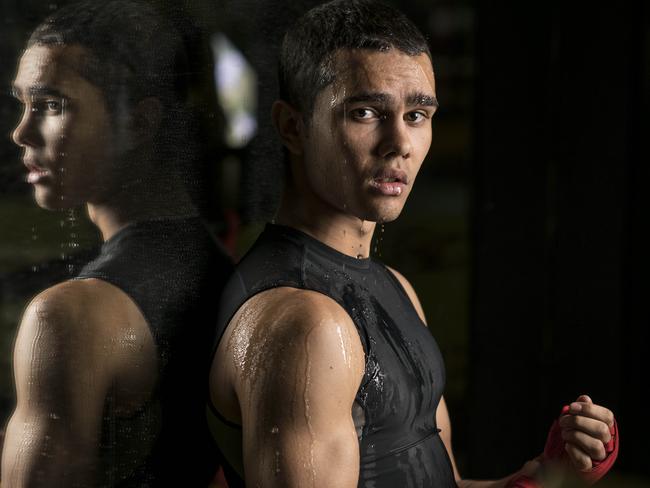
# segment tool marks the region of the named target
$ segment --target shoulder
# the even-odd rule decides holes
[[[93,378],[95,385],[102,385],[106,383],[104,375],[99,373],[102,369],[104,363],[96,353],[102,350],[102,345],[95,332],[93,317],[86,312],[93,306],[88,302],[91,295],[86,285],[72,281],[56,285],[40,293],[27,306],[19,327],[14,348],[14,365],[18,403],[30,409],[36,405],[59,405],[69,399],[73,389],[71,385],[80,385],[82,375]]]
[[[265,333],[273,336],[288,333],[295,337],[322,336],[326,337],[340,329],[348,329],[353,330],[355,326],[347,312],[336,302],[331,298],[319,292],[285,287],[281,287],[265,291],[249,299],[240,309],[233,320],[245,328],[263,329]]]
[[[308,365],[316,370],[322,367],[332,371],[344,366],[353,378],[362,376],[365,365],[363,348],[355,326],[350,317],[341,306],[332,299],[318,292],[283,287],[269,290],[252,297],[244,304],[233,318],[229,327],[231,330],[229,351],[245,351],[245,357],[235,358],[235,363],[251,366],[255,363],[275,366],[279,368],[294,368]]]
[[[128,318],[137,308],[128,295],[118,288],[104,281],[97,279],[86,279],[82,280],[71,280],[60,283],[49,288],[37,295],[27,306],[23,320],[36,321],[41,325],[47,324],[56,333],[71,336],[91,332],[95,335],[103,330],[105,322],[115,322],[122,318]]]
[[[148,329],[145,320],[135,303],[120,289],[101,280],[93,279],[71,280],[56,285],[38,294],[28,305],[21,321],[16,342],[17,357],[28,350],[34,355],[50,358],[57,363],[61,363],[68,359],[74,361],[86,360],[91,363],[114,352],[115,346],[125,343],[122,339],[128,330],[141,341],[149,342]]]
[[[399,272],[395,269],[386,265],[385,266],[388,271],[393,274],[399,283],[400,283],[414,307],[422,321],[426,324],[426,321],[423,309],[415,290],[408,280]]]
[[[87,313],[98,303],[94,299],[92,289],[84,281],[66,281],[45,290],[32,299],[28,305],[23,316],[20,329],[21,333],[46,334],[49,338],[67,340],[86,331],[87,327],[76,326],[78,324],[92,322],[93,317]]]

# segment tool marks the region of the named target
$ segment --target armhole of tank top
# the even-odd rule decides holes
[[[256,295],[252,295],[247,297],[236,306],[225,322],[225,325],[221,331],[217,330],[218,337],[215,334],[212,350],[210,356],[210,364],[211,364],[227,328],[234,317],[242,306],[251,298]],[[235,269],[232,274],[233,277],[236,277],[245,297],[246,295],[247,288],[240,273]],[[220,307],[225,295],[225,290],[222,290],[222,297],[219,298]]]
[[[211,414],[223,424],[228,427],[234,429],[242,431],[242,426],[237,423],[230,420],[224,417],[218,410],[214,405],[210,398],[208,398],[208,408]]]
[[[397,289],[402,298],[406,303],[408,308],[413,312],[422,326],[427,327],[429,326],[423,321],[409,296],[404,287],[400,281],[394,273],[384,264],[379,262],[380,266],[389,277]]]
[[[307,262],[307,247],[303,244],[301,247],[301,260],[300,264],[301,280],[301,289],[302,289],[319,293],[335,302],[346,314],[352,322],[357,333],[364,352],[364,380],[362,383],[363,386],[366,382],[366,373],[371,343],[366,333],[359,328],[351,315],[345,307],[344,304],[338,301],[334,298],[323,291],[307,287],[305,284],[307,281],[306,260]]]

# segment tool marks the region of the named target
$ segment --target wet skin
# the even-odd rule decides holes
[[[420,167],[430,147],[432,135],[431,119],[437,107],[433,69],[427,55],[408,56],[396,51],[384,52],[345,51],[338,54],[335,63],[337,78],[335,83],[325,88],[316,98],[313,116],[301,134],[306,185],[315,196],[340,213],[375,222],[388,222],[398,217],[409,195]]]
[[[120,478],[130,473],[101,471],[100,446],[102,422],[126,419],[146,404],[157,379],[156,347],[148,325],[137,305],[120,289],[102,280],[89,279],[66,281],[43,291],[28,304],[18,330],[14,352],[14,371],[18,404],[8,424],[2,456],[2,487],[14,488],[33,486],[61,486],[96,486],[105,484],[108,478]],[[100,205],[121,178],[115,160],[123,147],[114,130],[103,92],[79,75],[80,60],[85,53],[79,46],[37,46],[27,49],[21,59],[14,84],[14,93],[24,106],[23,114],[13,134],[14,142],[24,149],[23,160],[28,168],[27,181],[33,185],[36,203],[43,208],[56,209],[88,204],[94,222],[106,238],[127,223],[113,207]],[[122,446],[133,464],[146,456],[150,446],[138,439],[139,446]],[[134,420],[129,426],[136,435],[152,428],[145,421]],[[104,410],[107,400],[114,408],[105,420]]]
[[[46,46],[36,45],[26,50],[21,59],[13,88],[14,94],[23,106],[23,114],[12,135],[14,142],[23,148],[23,161],[28,170],[27,181],[34,186],[35,198],[39,206],[50,209],[75,207],[88,202],[99,202],[114,189],[114,164],[122,141],[118,141],[102,91],[80,75],[80,68],[84,54],[83,48],[76,46]]]
[[[274,121],[280,136],[291,155],[292,177],[278,213],[277,221],[301,229],[342,252],[354,256],[368,256],[371,237],[376,222],[388,222],[398,217],[412,189],[418,172],[431,144],[432,133],[431,120],[437,108],[434,74],[430,60],[426,55],[410,56],[395,50],[384,52],[364,50],[345,50],[335,57],[336,81],[321,91],[316,97],[312,116],[307,121],[299,111],[282,101],[276,102],[273,112]]]
[[[263,292],[248,300],[231,320],[214,358],[211,377],[211,394],[215,407],[228,418],[243,425],[243,453],[246,482],[252,486],[356,487],[359,474],[359,446],[351,409],[364,373],[365,357],[358,333],[349,315],[332,299],[315,292],[282,287]],[[408,56],[397,51],[379,52],[362,50],[341,52],[337,57],[337,83],[324,89],[317,97],[312,118],[307,123],[295,109],[280,101],[274,107],[274,119],[281,137],[291,154],[293,177],[283,197],[277,221],[298,228],[348,255],[366,255],[376,221],[389,221],[399,216],[431,142],[431,118],[436,109],[434,73],[427,55]],[[417,310],[422,310],[413,294]],[[443,401],[439,410],[446,412]]]
[[[246,483],[252,486],[276,487],[357,487],[359,468],[358,442],[350,410],[364,372],[364,353],[356,328],[345,311],[331,299],[315,292],[282,287],[263,292],[249,299],[230,321],[213,362],[210,381],[212,403],[226,418],[243,426],[243,455]],[[433,70],[427,55],[408,56],[398,51],[345,50],[335,56],[337,80],[317,95],[312,117],[307,118],[284,100],[274,103],[272,120],[290,156],[291,178],[286,185],[276,222],[301,230],[342,253],[357,257],[368,257],[375,222],[387,222],[399,217],[431,142],[431,118],[437,106]],[[605,426],[612,419],[610,410],[596,406],[583,409],[590,418],[582,418],[583,431],[567,438],[569,454],[578,467],[587,468],[586,456],[608,441]],[[461,480],[452,453],[450,419],[443,397],[435,414],[440,434],[451,459],[456,480],[462,487],[503,487],[513,476],[534,474],[540,464],[533,460],[509,477],[494,481]],[[392,269],[424,322],[423,310],[413,289],[404,277]]]

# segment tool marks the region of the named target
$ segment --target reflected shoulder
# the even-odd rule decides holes
[[[137,336],[145,336],[143,340],[148,341],[148,328],[145,320],[135,303],[120,289],[106,282],[96,279],[69,280],[50,287],[36,296],[27,307],[20,325],[19,339],[41,338],[43,345],[55,347],[59,344],[62,349],[61,353],[78,356],[90,355],[109,344],[120,344],[119,338],[123,336],[126,330],[133,331],[143,331]]]

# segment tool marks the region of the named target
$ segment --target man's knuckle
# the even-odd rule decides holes
[[[580,469],[584,471],[591,469],[592,465],[591,460],[590,460],[587,458],[582,458],[580,464]]]
[[[609,429],[607,425],[603,423],[601,423],[598,428],[598,434],[599,438],[605,442],[608,442],[611,436]]]
[[[606,457],[606,452],[604,447],[601,442],[601,445],[597,448],[595,454],[591,458],[597,461],[601,461],[605,459]]]
[[[592,465],[591,460],[589,457],[581,453],[576,450],[572,450],[571,456],[573,464],[578,470],[585,470],[590,469]]]

